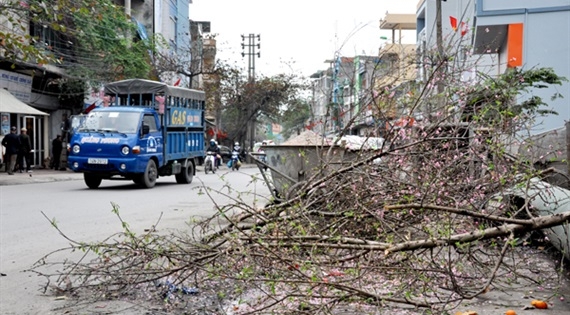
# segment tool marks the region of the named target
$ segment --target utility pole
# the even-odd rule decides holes
[[[255,59],[256,57],[260,58],[260,51],[259,53],[260,45],[260,34],[251,34],[246,35],[241,35],[242,41],[242,57],[248,56],[248,78],[250,84],[255,82]],[[249,150],[253,149],[255,138],[255,121],[253,104],[249,104],[247,112],[248,121],[247,122],[246,140],[249,146]],[[247,47],[247,53],[245,50]]]
[[[248,77],[251,82],[255,81],[255,57],[260,57],[260,53],[258,50],[256,53],[256,46],[259,51],[260,47],[260,34],[254,35],[256,34],[249,34],[247,35],[241,35],[242,41],[242,57],[248,56]],[[245,47],[249,48],[247,52],[245,52]],[[257,39],[257,44],[255,43]],[[247,44],[246,42],[247,39]]]
[[[447,68],[440,63],[443,63],[445,58],[444,53],[443,43],[442,28],[442,2],[447,0],[436,0],[436,43],[438,54],[437,59],[437,71],[442,72]],[[438,97],[437,95],[438,105],[438,111],[443,107],[444,100],[443,99],[444,86],[442,81],[441,83],[442,74],[440,74],[435,76],[437,83],[437,89]],[[433,108],[428,108],[428,117],[431,117]]]
[[[443,49],[442,28],[442,0],[436,0],[436,43],[438,51],[439,56],[438,56],[440,61],[443,56],[444,52]]]

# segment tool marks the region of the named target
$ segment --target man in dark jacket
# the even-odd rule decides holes
[[[2,145],[6,148],[5,156],[6,166],[6,170],[9,175],[13,175],[13,173],[18,153],[19,143],[19,139],[16,133],[16,127],[12,126],[10,133],[5,136],[2,141]]]
[[[30,153],[32,149],[30,137],[27,134],[27,128],[21,128],[21,132],[19,136],[20,146],[18,152],[18,160],[19,170],[21,174],[24,169],[24,160],[26,163],[26,171],[31,173],[31,158]]]
[[[63,147],[61,134],[60,136],[59,133],[54,140],[53,138],[52,145],[52,149],[53,159],[51,168],[54,169],[59,170],[60,168],[60,159]]]
[[[220,151],[219,147],[217,143],[214,139],[211,139],[207,148],[206,151],[214,152],[216,153],[215,158],[215,167],[218,168],[221,163],[221,158]]]

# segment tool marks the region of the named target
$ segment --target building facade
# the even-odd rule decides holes
[[[65,68],[73,64],[73,55],[69,46],[72,42],[65,39],[65,35],[51,29],[20,18],[20,23],[12,22],[15,14],[5,9],[0,16],[1,32],[21,37],[30,36],[36,39],[36,47],[48,47],[51,53],[62,62],[56,65],[17,61],[12,56],[6,59],[8,51],[0,49],[0,88],[7,90],[10,94],[3,94],[0,104],[6,104],[9,97],[11,102],[16,99],[20,107],[8,106],[0,106],[0,113],[4,125],[17,126],[18,130],[25,127],[32,140],[34,152],[34,165],[41,165],[44,159],[51,155],[51,139],[62,133],[61,126],[65,115],[77,114],[75,108],[82,107],[80,103],[74,105],[73,100],[64,100],[58,87],[59,83],[67,77]],[[125,13],[137,26],[137,35],[141,41],[159,33],[169,45],[167,53],[174,56],[183,64],[191,64],[189,6],[192,0],[155,0],[151,1],[135,0],[116,0],[117,4],[124,7]],[[162,80],[173,84],[178,79],[184,82],[180,85],[189,86],[190,79],[181,77],[174,73],[167,73]],[[85,98],[101,98],[100,93],[88,93]],[[5,133],[5,126],[1,126],[0,139]],[[25,10],[25,2],[21,1],[23,8],[17,9],[13,12]]]
[[[570,79],[570,2],[566,0],[525,1],[507,0],[503,1],[481,0],[475,0],[474,11],[477,21],[474,26],[473,43],[476,54],[490,54],[495,56],[495,68],[500,74],[512,67],[527,69],[542,67],[553,68],[556,74]],[[545,89],[534,89],[531,94],[542,97],[558,115],[549,115],[539,119],[531,130],[531,134],[538,134],[563,127],[570,118],[570,82],[564,82],[562,86],[555,86]],[[550,102],[550,97],[556,92],[562,93],[563,97]]]
[[[542,1],[520,0],[477,0],[436,1],[422,0],[418,3],[417,16],[418,50],[420,54],[420,71],[418,79],[424,81],[429,74],[429,66],[421,64],[429,52],[436,50],[436,19],[437,15],[436,2],[441,1],[441,25],[444,47],[452,47],[456,53],[454,60],[464,61],[472,67],[461,74],[463,79],[477,81],[480,73],[494,78],[510,69],[527,70],[542,68],[551,68],[558,76],[570,78],[570,2],[566,0],[548,0]],[[537,117],[530,129],[523,134],[518,133],[511,136],[527,141],[530,146],[519,146],[517,141],[509,141],[510,154],[521,154],[527,156],[531,162],[542,167],[554,167],[564,174],[568,174],[568,166],[566,162],[570,157],[567,140],[570,117],[570,84],[567,80],[560,85],[552,85],[545,88],[532,88],[524,94],[519,95],[517,102],[522,102],[534,96],[538,96],[548,105],[547,109],[557,113]],[[562,97],[551,99],[558,92]]]
[[[478,72],[495,77],[510,68],[529,69],[543,67],[553,68],[557,75],[570,78],[570,5],[568,0],[527,1],[509,0],[502,1],[484,0],[457,0],[455,1],[441,1],[441,28],[444,48],[452,50],[458,60],[466,59],[462,67],[471,69],[465,75],[475,77]],[[417,33],[418,51],[420,55],[419,79],[425,81],[429,73],[428,67],[420,66],[426,54],[437,49],[436,1],[421,0],[418,4],[417,13]],[[537,134],[561,127],[570,119],[570,103],[565,92],[570,90],[570,83],[566,82],[561,86],[554,86],[547,89],[536,89],[530,92],[548,101],[555,92],[560,92],[565,97],[549,102],[550,108],[560,115],[549,115],[539,119],[531,130],[531,134]]]

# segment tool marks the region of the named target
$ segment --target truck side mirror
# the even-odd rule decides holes
[[[150,130],[150,129],[149,125],[143,124],[142,129],[142,135],[144,135],[149,134]]]

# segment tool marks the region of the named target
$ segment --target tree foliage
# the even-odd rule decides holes
[[[292,136],[297,135],[304,131],[306,127],[308,120],[312,117],[310,107],[306,99],[299,99],[295,101],[288,104],[287,108],[283,111],[282,116],[280,120],[283,130],[282,134],[284,139],[286,139]]]
[[[109,0],[96,1],[90,0],[74,1],[62,0],[42,1],[30,0],[8,2],[2,8],[2,14],[10,23],[11,28],[0,31],[3,59],[13,62],[35,63],[41,67],[45,65],[55,65],[65,71],[65,79],[58,81],[64,91],[85,91],[84,82],[89,81],[95,84],[133,77],[148,78],[151,69],[150,55],[154,49],[154,42],[136,41],[137,29],[121,7]]]
[[[247,131],[246,129],[248,121],[258,122],[263,121],[276,123],[281,121],[284,111],[298,104],[304,87],[295,76],[287,75],[279,75],[271,77],[260,77],[253,81],[249,80],[238,71],[234,69],[226,72],[221,78],[220,99],[222,103],[221,118],[223,128],[231,138],[241,142],[245,139]]]
[[[462,87],[457,90],[465,97],[464,104],[465,111],[468,115],[465,119],[475,119],[478,123],[487,125],[506,124],[510,125],[517,121],[529,121],[529,117],[539,116],[557,113],[547,108],[548,104],[539,96],[530,94],[532,89],[543,89],[553,85],[560,85],[568,79],[557,76],[552,68],[535,68],[527,70],[523,70],[516,68],[511,68],[504,73],[496,77],[485,76],[481,85]],[[550,100],[563,96],[559,93],[555,93]]]

